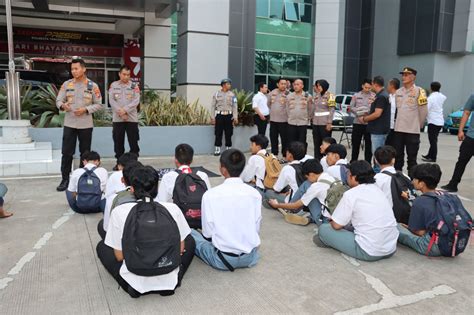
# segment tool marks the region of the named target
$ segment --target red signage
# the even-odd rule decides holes
[[[134,39],[128,39],[124,46],[124,55],[123,53],[124,62],[131,70],[131,77],[132,81],[139,83],[141,76],[141,52],[138,40]]]
[[[122,57],[122,49],[115,47],[102,47],[79,45],[62,44],[52,43],[22,43],[18,42],[14,44],[14,53],[22,53],[34,55],[55,56],[81,56],[79,57],[88,56],[115,57]],[[7,52],[7,43],[0,43],[0,51]]]

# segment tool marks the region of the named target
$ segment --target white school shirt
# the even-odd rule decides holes
[[[382,173],[385,171],[394,174],[396,173],[395,167],[391,166],[383,168],[379,174],[378,172],[375,176],[376,183],[375,183],[384,193],[391,207],[393,208],[393,200],[391,190],[391,185],[392,177],[389,175]],[[409,178],[408,176],[404,174],[407,178]]]
[[[293,192],[296,192],[298,189],[298,187],[296,179],[296,174],[295,169],[290,165],[295,164],[300,164],[300,161],[295,160],[284,166],[280,172],[280,174],[273,188],[276,192],[278,192],[282,191],[285,187],[289,185]]]
[[[250,253],[252,250],[260,245],[260,240],[259,233],[262,216],[261,215],[261,205],[262,199],[261,195],[257,190],[246,184],[239,178],[227,178],[224,183],[209,190],[203,195],[201,212],[202,216],[202,235],[207,238],[212,238],[212,244],[218,249],[223,252],[232,253],[239,255],[243,253]]]
[[[78,185],[79,178],[86,172],[83,168],[77,168],[79,169],[74,170],[71,175],[68,187],[68,191],[77,193]],[[94,171],[94,172],[99,179],[100,180],[101,190],[103,193],[105,189],[108,177],[108,173],[106,169],[101,167],[97,167]],[[97,166],[91,163],[87,163],[84,167],[90,170],[95,167]]]
[[[136,275],[128,270],[124,261],[120,269],[120,274],[123,279],[138,292],[143,293],[160,290],[174,290],[178,281],[178,277],[179,267],[167,274],[149,277]],[[122,250],[122,239],[125,222],[130,211],[137,203],[127,203],[116,207],[111,215],[109,224],[105,240],[105,244],[117,250]],[[175,204],[167,203],[161,203],[169,212],[177,224],[179,230],[181,242],[191,233],[191,231],[180,209]]]
[[[253,180],[256,182],[256,186],[263,189],[265,188],[263,182],[265,175],[266,170],[265,165],[265,159],[260,155],[265,155],[267,152],[263,149],[259,151],[258,150],[257,154],[251,156],[248,161],[243,171],[240,176],[243,181],[247,183]]]
[[[306,154],[303,159],[300,160],[300,163],[303,163],[310,159],[314,159],[314,157],[310,155]]]
[[[176,180],[179,174],[175,171],[170,171],[163,176],[159,184],[157,198],[156,196],[155,201],[162,202],[173,202],[172,198],[173,196],[173,192]],[[197,170],[196,175],[198,176],[204,181],[208,189],[212,188],[211,187],[208,176],[206,173]],[[182,165],[177,169],[184,170],[185,174],[189,172],[190,167],[186,165]]]
[[[399,233],[397,227],[397,223],[394,216],[393,211],[384,194],[375,184],[361,184],[345,192],[341,200],[332,215],[332,220],[336,223],[343,226],[352,223],[355,235],[355,240],[360,247],[370,256],[385,256],[395,252]]]
[[[110,217],[110,214],[112,210],[112,205],[114,200],[120,191],[117,192],[105,197],[106,199],[106,204],[104,210],[103,223],[103,227],[106,232],[107,230]],[[125,187],[123,190],[129,189],[131,187]]]
[[[324,180],[328,181],[332,183],[336,180],[327,173],[323,172],[318,179],[318,181],[312,184],[301,198],[301,200],[305,206],[308,206],[316,197],[322,205],[324,205],[327,194],[328,189],[330,188],[330,184],[321,181]],[[323,214],[326,217],[330,218],[330,213],[324,209]]]
[[[347,165],[348,163],[346,159],[340,159],[335,163],[337,164],[328,167],[327,172],[333,177],[338,180],[342,180],[341,177],[341,169],[340,171],[341,166],[340,165],[342,164]]]
[[[259,93],[255,94],[252,100],[252,108],[258,108],[262,114],[262,115],[266,116],[270,113],[268,105],[268,99],[266,95],[261,92],[257,92]]]
[[[391,112],[390,125],[390,129],[394,129],[395,122],[396,104],[396,100],[395,93],[389,95],[389,102],[391,106]]]
[[[323,156],[320,161],[321,166],[323,167],[323,171],[326,172],[327,172],[327,171],[329,167],[328,163],[327,162],[327,157],[325,156]]]
[[[125,190],[126,186],[122,182],[123,173],[121,169],[112,173],[107,181],[106,187],[105,190],[105,198],[107,198],[111,195],[115,194],[121,191]]]
[[[429,95],[428,100],[428,111],[427,120],[428,124],[433,124],[437,126],[443,126],[444,124],[443,105],[446,99],[446,96],[439,92],[434,92]]]

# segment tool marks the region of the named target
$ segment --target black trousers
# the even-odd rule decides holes
[[[458,160],[456,163],[454,171],[452,178],[449,183],[449,186],[456,187],[461,181],[464,172],[466,167],[470,160],[474,155],[474,139],[466,136],[460,147]]]
[[[254,122],[257,127],[258,131],[258,134],[263,135],[265,135],[268,122],[270,116],[269,115],[265,116],[265,120],[261,120],[259,116],[255,114],[254,118]]]
[[[332,130],[327,132],[326,125],[312,125],[313,142],[314,146],[314,157],[319,160],[322,158],[322,154],[320,152],[320,147],[324,138],[333,136],[332,135]]]
[[[233,116],[232,114],[228,115],[222,115],[218,114],[215,118],[215,146],[217,147],[221,147],[222,145],[222,137],[224,132],[225,134],[225,144],[228,148],[232,146],[233,124]]]
[[[292,142],[297,141],[301,142],[306,145],[307,129],[308,128],[306,125],[300,126],[293,125],[289,124],[288,127],[288,145]]]
[[[369,132],[367,132],[367,125],[359,124],[353,124],[352,137],[351,135],[352,151],[351,162],[358,160],[359,153],[362,140],[364,138],[365,147],[364,152],[364,158],[367,162],[372,163],[372,154],[371,137]]]
[[[390,129],[390,130],[385,142],[385,145],[388,145],[394,147],[394,129]]]
[[[62,149],[61,171],[63,180],[68,180],[71,170],[72,166],[73,156],[76,150],[76,145],[77,139],[79,142],[79,150],[81,155],[88,151],[90,151],[91,147],[92,134],[93,128],[81,129],[71,128],[66,126],[63,128]],[[81,160],[81,167],[83,167]]]
[[[270,121],[270,136],[272,155],[273,153],[276,157],[278,154],[278,152],[279,136],[281,140],[282,150],[281,152],[283,157],[286,155],[286,151],[288,143],[288,123],[284,122],[274,122]]]
[[[97,229],[98,233],[103,241],[104,239],[105,241],[106,232],[103,227],[103,221],[105,220],[101,219],[98,223]]]
[[[402,171],[404,165],[405,149],[406,149],[407,158],[407,162],[408,176],[412,177],[411,171],[416,164],[417,166],[417,156],[419,148],[420,142],[420,135],[400,132],[395,132],[394,137],[394,145],[396,152],[396,157],[395,166],[396,170]]]
[[[427,156],[430,159],[435,160],[437,159],[438,147],[437,149],[438,137],[440,132],[442,128],[442,126],[438,126],[433,124],[428,124],[428,138],[430,143],[430,147]]]
[[[145,294],[156,293],[165,296],[174,295],[174,290],[167,290],[153,291],[142,294],[131,287],[120,275],[120,269],[122,265],[122,262],[118,262],[115,257],[113,248],[106,245],[102,239],[96,247],[98,257],[105,268],[119,284],[121,288],[131,296],[135,298]],[[180,287],[182,279],[194,257],[195,247],[195,242],[190,233],[185,239],[185,251],[181,257],[181,263],[180,270],[178,274],[178,282],[177,287]]]
[[[134,122],[114,122],[113,125],[113,132],[112,130],[113,136],[115,156],[117,160],[119,158],[125,153],[124,141],[125,143],[125,133],[127,137],[131,153],[135,153],[138,157],[139,153],[139,147],[138,143],[139,139],[139,132],[138,123]]]

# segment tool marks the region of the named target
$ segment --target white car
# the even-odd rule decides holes
[[[340,110],[347,114],[350,109],[350,105],[352,98],[353,95],[347,94],[339,94],[335,96],[336,106],[336,110]]]

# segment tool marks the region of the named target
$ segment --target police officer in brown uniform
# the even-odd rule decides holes
[[[372,84],[370,79],[364,79],[362,86],[362,90],[353,95],[350,105],[350,112],[356,117],[354,120],[351,140],[352,144],[352,153],[351,162],[358,160],[361,142],[364,137],[365,147],[364,157],[366,161],[370,163],[372,162],[371,137],[367,129],[367,123],[362,121],[362,117],[368,114],[372,103],[375,99],[375,93],[371,91]]]
[[[321,159],[320,147],[324,138],[327,137],[331,137],[332,133],[332,122],[336,104],[335,99],[335,95],[328,91],[329,84],[326,80],[322,79],[316,81],[314,87],[314,102],[312,118],[312,128],[314,148],[314,155],[318,160]]]
[[[119,71],[120,80],[114,82],[110,85],[109,92],[109,102],[112,108],[113,114],[113,135],[115,156],[117,160],[124,154],[125,150],[124,146],[125,134],[127,134],[130,152],[139,155],[139,147],[138,143],[139,139],[138,116],[137,108],[140,101],[140,91],[138,85],[130,80],[130,69],[127,65],[123,65]],[[113,168],[116,170],[117,166]]]
[[[313,101],[312,97],[309,93],[304,91],[304,85],[302,79],[296,79],[293,84],[294,91],[288,95],[288,103],[287,107],[288,119],[288,136],[289,142],[298,141],[306,145],[307,130],[313,109]]]
[[[408,175],[411,176],[411,171],[417,163],[417,154],[419,149],[420,139],[420,130],[423,126],[428,113],[427,106],[427,99],[425,90],[415,85],[417,70],[406,66],[401,73],[403,86],[395,92],[396,104],[396,114],[394,130],[394,146],[397,152],[395,166],[396,170],[402,171],[404,163],[404,154],[405,148],[407,153]]]
[[[269,95],[268,105],[270,109],[270,132],[271,150],[273,155],[278,156],[278,139],[280,136],[282,148],[281,152],[283,157],[285,157],[287,145],[288,131],[287,97],[289,93],[288,94],[287,87],[287,82],[284,78],[280,78],[277,83],[277,88],[271,91]]]
[[[63,191],[67,189],[69,182],[69,177],[71,170],[73,158],[76,148],[77,138],[79,141],[79,149],[81,155],[91,149],[91,145],[93,126],[93,120],[92,113],[102,109],[102,98],[98,85],[86,77],[86,67],[85,62],[81,59],[73,59],[71,65],[71,71],[73,78],[63,83],[56,100],[56,105],[60,110],[65,112],[62,146],[62,155],[61,166],[62,180],[60,184],[57,188],[58,191]]]
[[[232,147],[233,126],[238,124],[238,115],[237,100],[235,95],[231,90],[231,79],[223,79],[221,82],[221,90],[214,94],[211,105],[211,110],[214,111],[215,117],[212,121],[215,126],[215,150],[214,155],[217,156],[221,154],[222,138],[224,132],[225,134],[225,140],[226,150]]]

